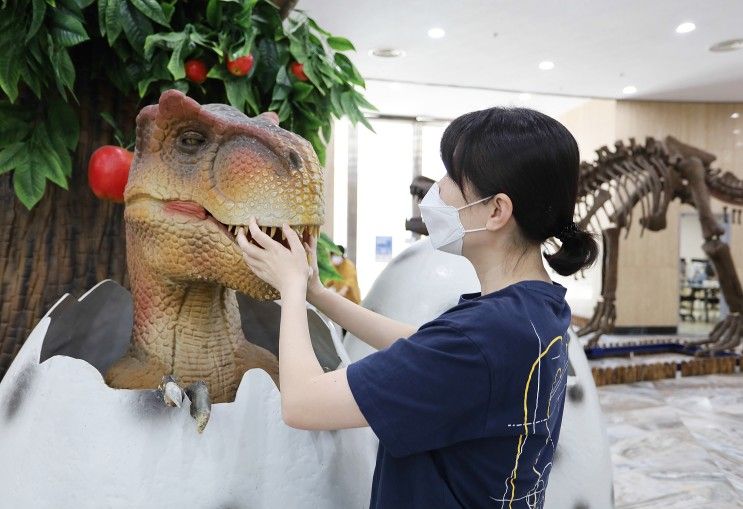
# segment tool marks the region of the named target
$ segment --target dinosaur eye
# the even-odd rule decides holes
[[[178,144],[181,149],[189,153],[193,153],[199,149],[200,147],[204,145],[206,141],[206,137],[200,133],[196,131],[186,131],[179,136],[178,140]]]

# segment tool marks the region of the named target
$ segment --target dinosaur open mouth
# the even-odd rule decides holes
[[[165,210],[183,213],[204,220],[210,221],[217,225],[225,234],[230,236],[234,240],[237,234],[239,227],[243,227],[248,241],[256,245],[259,245],[253,237],[247,225],[243,224],[234,224],[224,223],[215,218],[206,208],[195,202],[174,200],[166,202],[165,206]],[[320,225],[299,224],[301,225],[289,225],[297,234],[300,239],[304,242],[309,243],[311,236],[318,237],[320,228]],[[288,242],[284,234],[283,229],[279,226],[259,226],[260,229],[274,240],[289,248]]]
[[[291,229],[294,230],[301,241],[309,244],[311,236],[318,237],[320,226],[316,225],[290,225]],[[278,226],[259,226],[260,229],[275,241],[281,243],[284,247],[290,248],[282,227]],[[247,225],[228,225],[221,223],[226,229],[228,233],[234,238],[236,237],[239,227],[243,226],[248,241],[256,245],[259,245],[253,237]]]

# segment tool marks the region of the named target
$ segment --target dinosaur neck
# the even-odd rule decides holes
[[[176,282],[163,278],[142,263],[128,263],[134,307],[134,322],[132,342],[134,349],[158,360],[168,370],[184,380],[210,379],[222,368],[233,364],[234,346],[237,340],[243,338],[235,292],[222,286],[208,283]],[[137,260],[137,256],[128,256],[128,260]]]

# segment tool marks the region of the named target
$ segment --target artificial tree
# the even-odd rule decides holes
[[[159,0],[3,0],[0,15],[0,289],[0,378],[32,327],[50,305],[66,292],[78,294],[104,278],[112,278],[127,286],[122,204],[96,199],[88,185],[87,170],[89,157],[98,148],[113,142],[130,147],[133,142],[134,119],[139,108],[156,101],[163,89],[176,88],[200,101],[228,103],[252,116],[264,111],[276,111],[282,126],[308,139],[323,162],[333,116],[367,124],[361,109],[374,109],[358,90],[365,82],[345,52],[355,50],[350,40],[330,34],[304,13],[293,8],[297,0],[274,1],[254,0],[163,1]]]

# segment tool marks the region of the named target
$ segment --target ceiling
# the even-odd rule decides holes
[[[722,40],[743,38],[743,0],[622,0],[522,0],[518,1],[474,0],[301,0],[297,6],[333,34],[347,37],[356,45],[357,53],[351,56],[365,78],[396,82],[447,85],[519,92],[542,93],[584,97],[650,99],[654,100],[736,102],[743,101],[743,50],[715,54],[707,49]],[[407,52],[403,58],[382,58],[370,56],[369,51],[376,48],[397,48]],[[674,30],[681,22],[695,22],[696,31],[678,35]],[[442,27],[447,34],[442,38],[433,40],[426,34],[431,27]],[[554,69],[542,72],[537,65],[544,60],[554,61]],[[634,85],[638,91],[632,95],[623,94],[623,87]]]

